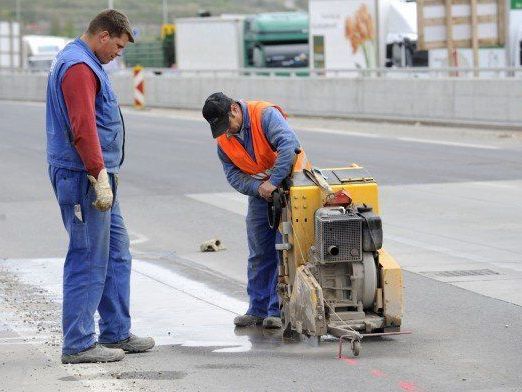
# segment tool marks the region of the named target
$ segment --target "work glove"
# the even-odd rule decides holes
[[[94,189],[96,196],[96,200],[91,204],[98,210],[104,212],[108,210],[112,207],[113,199],[113,195],[109,180],[108,174],[105,168],[99,172],[97,180],[92,175],[87,175],[87,176]]]

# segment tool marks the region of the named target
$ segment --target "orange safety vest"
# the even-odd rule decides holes
[[[276,107],[286,119],[287,115],[282,108],[269,102],[261,101],[247,101],[247,107],[250,120],[250,125],[255,157],[255,162],[247,151],[235,137],[227,138],[226,134],[221,135],[217,139],[219,146],[232,162],[236,166],[245,173],[259,179],[265,179],[269,177],[269,171],[273,166],[277,157],[277,152],[273,151],[262,128],[262,115],[264,110],[268,107]]]

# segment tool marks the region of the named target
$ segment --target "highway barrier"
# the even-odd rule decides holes
[[[400,121],[416,121],[449,124],[464,124],[485,126],[520,127],[522,123],[522,79],[517,78],[403,78],[345,77],[290,77],[215,75],[187,75],[170,72],[146,72],[144,77],[147,88],[145,96],[147,107],[190,109],[200,110],[206,97],[213,92],[222,91],[233,97],[244,99],[263,99],[278,103],[291,115],[317,116]],[[2,71],[0,75],[0,99],[31,101],[45,101],[46,78],[44,74],[12,72]],[[121,104],[130,106],[134,105],[134,91],[133,72],[127,71],[111,75],[112,82]]]

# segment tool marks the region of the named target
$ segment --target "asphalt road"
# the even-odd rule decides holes
[[[245,283],[246,243],[244,222],[245,200],[226,184],[209,131],[197,113],[155,110],[141,113],[125,110],[127,128],[126,161],[120,177],[120,202],[131,236],[134,258],[132,309],[136,333],[153,335],[160,345],[151,353],[130,356],[118,364],[69,366],[59,364],[61,259],[66,251],[65,235],[46,172],[43,104],[3,102],[0,106],[0,148],[2,180],[0,188],[0,353],[0,390],[110,390],[337,391],[521,391],[521,384],[522,277],[522,206],[522,139],[520,134],[500,131],[357,122],[328,119],[291,119],[308,156],[317,167],[334,167],[356,162],[368,168],[380,185],[386,247],[405,269],[405,314],[402,326],[414,334],[364,341],[361,357],[336,360],[336,341],[285,341],[277,334],[268,334],[256,328],[234,332],[232,318],[246,309]],[[214,254],[198,253],[200,242],[213,237],[221,238],[227,250]]]

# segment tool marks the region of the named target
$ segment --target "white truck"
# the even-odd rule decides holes
[[[19,69],[23,69],[31,71],[47,71],[56,55],[70,40],[69,38],[52,36],[29,35],[21,36],[20,23],[12,21],[0,21],[0,68]]]
[[[175,20],[176,28],[175,42],[177,65],[178,70],[232,70],[244,68],[243,24],[244,16],[239,15],[223,16],[216,17],[180,18]]]
[[[22,60],[23,68],[32,71],[48,71],[51,65],[53,60],[59,51],[64,48],[67,43],[71,41],[70,38],[54,36],[26,35],[22,37]]]

